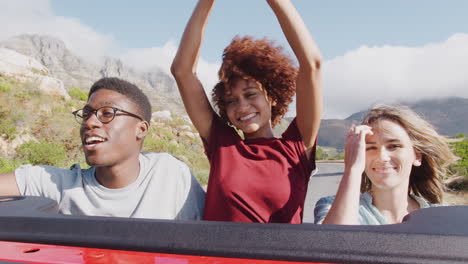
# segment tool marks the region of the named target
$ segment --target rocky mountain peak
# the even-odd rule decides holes
[[[0,46],[17,51],[22,54],[36,59],[53,72],[59,70],[71,70],[76,69],[77,66],[82,63],[79,58],[73,55],[66,47],[65,43],[59,39],[50,36],[36,35],[20,35],[7,40],[0,43]]]
[[[130,68],[126,67],[120,59],[118,59],[110,57],[104,57],[103,64],[102,62],[102,67],[100,67],[99,73],[104,77],[117,77],[131,81],[136,74],[137,76],[137,73]]]
[[[38,35],[20,35],[7,40],[0,43],[0,47],[4,47],[33,58],[49,69],[51,76],[63,81],[64,86],[67,90],[73,87],[78,87],[86,91],[97,80],[103,77],[118,77],[129,81],[135,84],[139,87],[148,95],[153,106],[158,109],[169,109],[173,112],[179,114],[185,114],[185,112],[174,79],[169,75],[160,69],[155,67],[150,71],[144,72],[140,72],[125,64],[120,59],[109,57],[102,57],[102,63],[94,63],[87,61],[71,52],[62,40],[50,36]]]
[[[43,55],[56,54],[63,54],[68,51],[64,42],[57,38],[49,36],[33,34],[34,35],[25,34],[13,37],[0,43],[0,46],[11,49],[15,50],[25,55],[33,57],[40,53]]]

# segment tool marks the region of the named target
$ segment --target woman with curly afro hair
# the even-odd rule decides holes
[[[304,204],[309,178],[315,167],[315,147],[322,109],[322,94],[321,59],[320,52],[298,12],[289,0],[266,0],[278,20],[283,32],[299,63],[299,67],[295,66],[294,61],[284,54],[282,48],[267,39],[255,39],[249,36],[234,38],[230,45],[224,50],[222,65],[219,71],[219,82],[214,88],[212,94],[213,101],[218,110],[218,114],[213,110],[196,73],[196,69],[204,32],[208,18],[214,4],[214,0],[199,0],[186,27],[177,53],[172,65],[171,70],[177,82],[186,109],[194,125],[200,134],[211,166],[204,215],[204,219],[216,221],[298,223],[302,222]],[[274,137],[272,128],[281,121],[295,93],[297,115],[280,138]],[[236,129],[244,136],[239,136]]]

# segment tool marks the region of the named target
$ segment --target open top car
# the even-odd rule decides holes
[[[283,224],[263,224],[198,221],[179,221],[62,215],[57,213],[57,203],[46,198],[14,196],[16,197],[1,197],[0,210],[0,263],[128,263],[189,264],[202,263],[221,264],[244,263],[426,263],[468,263],[468,206],[452,206],[423,209],[408,215],[403,224],[376,226],[348,226],[303,224],[299,225]]]

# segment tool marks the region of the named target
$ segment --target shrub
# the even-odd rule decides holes
[[[15,161],[5,159],[0,157],[0,173],[8,173],[13,171],[20,166],[20,163],[19,163]]]
[[[168,141],[164,139],[158,139],[146,138],[144,144],[144,149],[148,151],[155,152],[166,152],[170,153],[174,155],[178,150],[178,146],[173,142]]]
[[[467,182],[468,180],[468,139],[467,139],[460,141],[451,143],[452,149],[455,155],[459,157],[459,159],[456,164],[450,166],[450,172],[455,176],[464,176]],[[465,183],[465,185],[460,185],[459,188],[460,188],[467,191],[468,187]]]
[[[32,98],[37,98],[41,96],[41,94],[39,91],[31,90],[22,90],[14,94],[15,97],[22,101],[32,100],[30,99]]]
[[[15,121],[17,120],[15,115],[12,118],[9,111],[0,111],[0,136],[3,136],[4,139],[9,140],[13,140],[16,136],[17,129],[16,128]]]
[[[1,82],[0,85],[0,92],[10,92],[11,90],[11,85],[9,83]]]
[[[344,160],[344,153],[340,153],[337,155],[337,159],[340,160]]]
[[[455,155],[459,157],[460,158],[459,162],[462,161],[468,161],[468,139],[467,139],[460,141],[451,143],[452,149]]]
[[[327,153],[325,153],[323,149],[319,146],[317,146],[316,149],[316,160],[326,160],[328,157]]]
[[[207,169],[193,169],[192,171],[195,176],[200,183],[200,184],[205,185],[207,185],[208,184],[209,172],[210,171],[209,168]]]
[[[21,145],[17,148],[17,154],[19,158],[28,163],[35,165],[49,165],[58,167],[62,167],[66,161],[66,153],[65,149],[61,143],[50,143],[43,140],[37,142],[30,141]]]
[[[83,91],[80,88],[76,87],[72,87],[68,92],[71,98],[72,97],[74,99],[83,101],[87,101],[88,97],[87,93]]]
[[[13,121],[9,119],[2,119],[4,120],[0,120],[0,136],[2,136],[7,140],[11,141],[11,140],[15,139],[17,130],[16,131],[16,127]]]

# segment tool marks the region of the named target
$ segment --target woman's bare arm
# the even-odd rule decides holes
[[[203,37],[208,18],[214,4],[214,0],[199,0],[194,10],[190,19],[187,24],[180,43],[178,50],[171,67],[171,71],[176,80],[179,90],[187,112],[194,125],[203,139],[208,140],[214,111],[213,110],[206,95],[203,87],[196,73],[197,64],[200,54],[200,50]]]
[[[296,82],[296,98],[297,124],[306,148],[306,153],[309,159],[312,148],[315,143],[320,123],[322,112],[322,84],[321,67],[322,59],[319,49],[298,12],[293,5],[290,0],[266,0],[274,12],[289,43],[299,63],[299,70]]]
[[[360,194],[361,176],[364,170],[365,166],[366,145],[365,140],[365,136],[373,133],[370,127],[363,125],[355,127],[353,126],[349,131],[346,138],[345,151],[345,171],[341,181],[334,201],[326,217],[323,222],[323,224],[334,224],[355,225],[359,225],[359,204]]]

